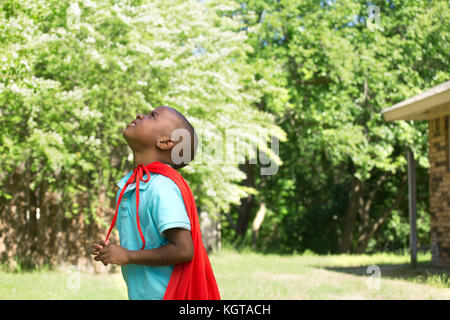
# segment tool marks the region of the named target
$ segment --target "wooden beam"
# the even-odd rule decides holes
[[[414,154],[412,150],[409,147],[407,152],[408,168],[408,187],[409,209],[410,231],[410,239],[409,241],[410,245],[411,263],[413,267],[417,267],[417,228],[416,224],[417,218],[416,199],[417,201],[416,192],[416,167],[415,163]]]
[[[423,112],[415,115],[405,120],[429,120],[441,117],[446,115],[450,115],[450,100],[440,105],[438,105]]]
[[[448,104],[450,101],[450,81],[447,81],[426,91],[394,105],[391,107],[381,111],[386,121],[399,120],[424,120],[429,119],[436,116],[437,113],[439,117],[444,114],[450,114],[450,108]],[[433,109],[437,109],[434,112]]]

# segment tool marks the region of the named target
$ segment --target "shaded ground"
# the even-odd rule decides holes
[[[444,281],[448,281],[448,276],[450,273],[450,268],[440,267],[435,266],[428,262],[419,262],[416,268],[407,263],[395,264],[380,264],[376,265],[380,268],[380,276],[383,278],[398,279],[411,280],[426,283],[430,281],[430,279],[436,279],[440,278]],[[373,272],[368,273],[367,266],[357,266],[355,267],[325,267],[326,270],[340,272],[358,276],[364,276],[366,277],[373,274]],[[442,287],[445,287],[445,283],[442,281]],[[437,282],[433,284],[440,286]]]

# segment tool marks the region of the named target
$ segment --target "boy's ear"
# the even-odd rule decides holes
[[[175,141],[169,138],[170,137],[163,136],[158,139],[157,144],[158,147],[163,150],[168,150],[172,148],[175,144]]]

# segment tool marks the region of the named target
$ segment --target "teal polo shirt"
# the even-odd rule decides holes
[[[144,249],[153,249],[163,246],[169,242],[163,232],[168,229],[177,227],[191,230],[190,222],[180,190],[173,180],[160,174],[151,173],[151,179],[147,182],[140,181],[139,188],[139,218],[146,245]],[[128,296],[130,300],[159,300],[163,298],[174,267],[174,265],[162,266],[148,266],[131,264],[121,266],[122,274],[128,289]],[[119,209],[116,224],[119,234],[121,246],[129,250],[140,250],[142,243],[137,226],[136,217],[136,183],[129,185],[123,195]],[[117,183],[120,188],[116,197],[116,206],[120,192],[132,174],[132,170]],[[144,174],[143,179],[147,179],[148,175]]]

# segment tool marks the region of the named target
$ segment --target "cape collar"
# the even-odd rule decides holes
[[[120,189],[121,190],[125,185],[128,180],[131,176],[133,172],[133,170],[130,170],[125,176],[121,178],[117,184],[117,185]],[[142,180],[139,185],[139,190],[146,190],[146,189],[150,183],[151,180],[150,180],[146,182],[142,182]],[[129,184],[126,191],[125,192],[131,191],[136,189],[136,183],[132,183],[130,184]],[[144,174],[143,177],[144,180],[148,179],[147,178],[147,174]],[[164,163],[170,167],[173,167],[168,164]]]

